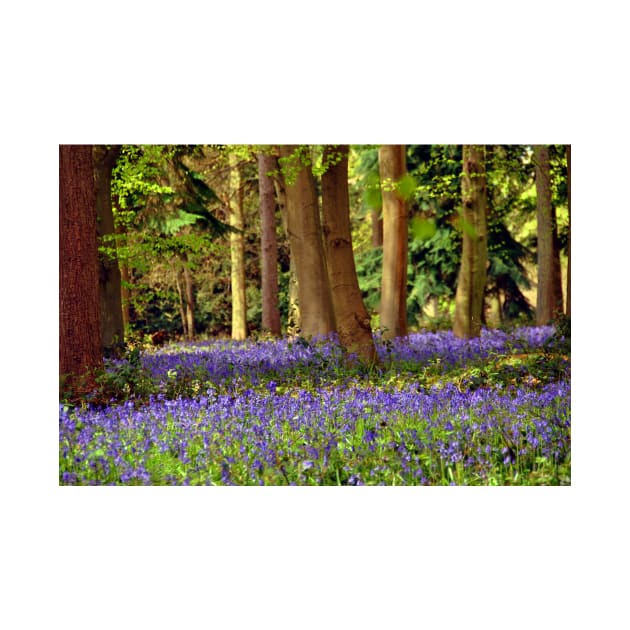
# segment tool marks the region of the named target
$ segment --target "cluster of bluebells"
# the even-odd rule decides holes
[[[204,381],[213,383],[219,386],[231,383],[234,379],[245,378],[249,384],[255,385],[269,378],[287,378],[309,369],[320,381],[332,380],[343,370],[344,354],[334,336],[314,340],[310,343],[300,339],[282,339],[256,342],[224,340],[177,344],[143,356],[142,363],[156,381],[163,381],[171,375],[184,373],[201,375]],[[510,334],[499,330],[483,329],[480,337],[468,340],[458,338],[450,331],[413,333],[393,340],[383,340],[380,335],[374,335],[378,357],[386,365],[396,365],[403,369],[405,364],[424,365],[438,360],[446,368],[504,353],[509,349],[518,352],[542,346],[555,331],[551,326],[522,328]]]
[[[566,379],[533,389],[526,387],[462,389],[448,382],[426,388],[418,384],[380,386],[357,375],[342,382],[333,380],[316,387],[285,387],[280,377],[299,367],[340,370],[342,354],[334,341],[309,344],[283,340],[257,343],[212,342],[178,347],[145,356],[146,365],[157,378],[178,366],[207,369],[216,384],[245,375],[256,375],[256,385],[235,389],[211,387],[201,396],[171,400],[159,395],[144,403],[128,402],[99,409],[70,410],[60,406],[60,482],[64,484],[222,484],[292,484],[433,484],[450,480],[454,483],[486,483],[497,468],[531,469],[537,461],[562,462],[570,455],[570,385]],[[396,362],[427,361],[437,357],[450,365],[492,353],[540,345],[554,332],[551,328],[530,328],[511,335],[485,330],[480,339],[466,342],[448,333],[419,333],[389,342],[377,341],[381,359]]]

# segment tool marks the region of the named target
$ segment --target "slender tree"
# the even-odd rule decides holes
[[[294,257],[290,255],[289,260],[289,278],[288,299],[289,297],[288,311],[287,332],[292,333],[301,330],[297,276],[295,268],[295,262]],[[279,165],[277,155],[271,155],[273,167],[273,181],[284,233],[289,241],[288,222],[288,216],[286,196],[286,184]]]
[[[371,221],[372,247],[383,247],[383,221],[380,208],[373,208],[371,211]]]
[[[91,145],[60,145],[59,158],[60,249],[59,254],[59,318],[60,324],[59,347],[60,370],[63,386],[79,394],[95,389],[95,370],[102,366],[102,349],[100,323],[99,276],[96,216],[96,196],[94,176],[93,149]]]
[[[536,317],[537,326],[547,324],[563,312],[562,297],[559,269],[559,253],[555,213],[552,204],[549,156],[548,147],[541,145],[534,146],[535,175],[537,198],[537,277],[538,281],[537,292]]]
[[[282,169],[285,173],[288,231],[292,258],[294,262],[297,277],[301,330],[302,335],[307,338],[327,334],[335,330],[335,325],[330,288],[327,272],[318,203],[313,175],[304,148],[284,145],[280,149]]]
[[[455,311],[453,329],[454,334],[461,338],[479,337],[481,330],[487,269],[487,188],[485,162],[485,147],[476,145],[464,145],[463,150],[462,205],[462,217],[463,239],[461,264],[457,282]]]
[[[230,224],[235,230],[230,233],[231,269],[232,304],[232,338],[236,340],[244,340],[247,336],[247,313],[246,290],[245,255],[243,193],[240,168],[237,156],[231,153],[229,158],[230,168]]]
[[[406,309],[407,287],[408,231],[408,211],[407,204],[397,191],[395,185],[406,173],[406,153],[404,145],[382,145],[379,150],[379,167],[382,189],[383,241],[383,265],[381,289],[380,320],[384,339],[407,335],[407,318]]]
[[[121,295],[121,275],[113,236],[115,232],[111,190],[112,178],[112,171],[121,151],[120,145],[109,146],[97,145],[93,149],[96,196],[97,230],[99,241],[106,251],[99,251],[99,285],[101,334],[104,354],[115,351],[116,346],[124,342],[124,328]]]
[[[262,152],[258,154],[259,191],[261,226],[261,240],[262,328],[276,336],[280,336],[281,332],[280,316],[278,301],[278,248],[276,236],[274,183],[269,173],[278,167],[275,158],[271,155]]]
[[[345,145],[334,146],[328,145],[324,147],[323,160],[326,169],[322,177],[322,200],[323,230],[326,249],[326,258],[336,325],[341,345],[348,351],[356,354],[363,363],[372,364],[377,360],[377,356],[371,330],[370,319],[361,296],[353,254],[349,208],[348,177],[348,161],[349,147]]]

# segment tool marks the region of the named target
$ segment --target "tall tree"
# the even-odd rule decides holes
[[[60,145],[59,158],[60,249],[59,254],[59,315],[60,327],[59,342],[60,376],[63,380],[63,386],[80,394],[95,389],[95,370],[102,366],[102,349],[100,325],[99,280],[98,251],[96,217],[96,196],[94,174],[93,149],[91,145]]]
[[[271,155],[261,152],[258,156],[258,167],[259,195],[261,226],[261,258],[262,328],[276,336],[280,336],[281,332],[280,316],[278,302],[278,246],[276,237],[275,210],[276,206],[273,180],[269,174],[277,168],[276,159]]]
[[[328,145],[324,147],[323,164],[326,169],[322,176],[322,200],[323,230],[326,248],[326,258],[337,332],[342,346],[348,351],[356,354],[363,363],[372,364],[376,361],[377,356],[371,330],[370,319],[362,299],[359,287],[353,253],[349,209],[348,176],[348,161],[349,147],[345,145],[334,146]]]
[[[288,299],[287,331],[290,335],[297,331],[301,330],[298,289],[297,276],[295,268],[295,261],[293,256],[289,255]],[[287,240],[289,240],[288,223],[288,216],[286,196],[286,185],[284,177],[278,161],[279,149],[276,148],[277,155],[272,155],[273,165],[273,180],[276,197],[280,213],[283,230]]]
[[[231,272],[232,304],[232,338],[236,340],[244,340],[247,336],[247,314],[246,291],[244,227],[243,191],[238,156],[231,153],[229,158],[230,168],[230,204],[229,225],[235,229],[230,232]]]
[[[121,295],[121,273],[119,268],[115,242],[113,237],[115,233],[114,220],[112,205],[112,171],[121,151],[121,145],[108,146],[104,145],[95,145],[93,150],[96,196],[97,232],[101,246],[99,254],[99,285],[101,334],[104,354],[114,351],[116,346],[124,342],[124,328]]]
[[[485,159],[485,146],[465,145],[463,149],[462,206],[462,218],[463,238],[461,263],[456,292],[453,331],[455,335],[461,338],[479,337],[481,331],[487,268],[487,189]]]
[[[383,264],[381,288],[380,324],[385,330],[383,334],[384,338],[392,338],[407,335],[407,317],[406,313],[408,249],[408,210],[406,202],[396,189],[396,185],[406,173],[406,151],[404,145],[382,145],[379,150],[379,169],[382,188],[383,242]]]
[[[285,175],[288,228],[291,256],[294,261],[297,278],[301,329],[302,335],[307,338],[327,334],[335,330],[334,314],[326,265],[317,195],[307,147],[298,147],[285,145],[280,147],[280,164]]]
[[[537,278],[538,282],[537,291],[536,319],[537,325],[547,324],[563,312],[562,294],[559,270],[559,251],[555,213],[552,203],[549,151],[548,147],[541,145],[533,146],[535,167],[535,177],[537,200]]]

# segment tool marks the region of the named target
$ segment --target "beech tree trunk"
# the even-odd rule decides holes
[[[406,305],[407,293],[408,235],[408,209],[406,203],[392,187],[406,174],[406,154],[404,145],[383,145],[379,150],[379,169],[382,189],[383,241],[383,265],[381,289],[380,324],[384,330],[383,337],[387,339],[407,335],[407,309]]]
[[[63,382],[63,389],[80,395],[96,389],[95,370],[102,366],[102,349],[100,321],[98,246],[96,218],[96,196],[94,176],[93,150],[91,145],[60,145],[59,156],[59,195],[60,213],[59,234],[60,240],[59,263],[59,369]]]
[[[301,334],[306,338],[329,334],[335,330],[335,323],[326,265],[318,203],[313,175],[310,166],[303,164],[295,152],[296,147],[282,146],[280,150],[281,157],[285,159],[285,165],[291,173],[291,177],[285,177],[288,227],[291,255],[294,261],[298,284],[298,299],[300,311]]]
[[[348,182],[348,159],[349,147],[345,145],[334,146],[328,145],[324,148],[323,158],[324,164],[329,166],[322,176],[322,199],[323,231],[326,248],[326,258],[336,325],[341,345],[350,353],[355,353],[363,363],[372,364],[376,362],[377,356],[372,335],[370,319],[361,296],[353,253],[349,209]]]
[[[289,267],[289,283],[288,294],[289,302],[288,309],[287,332],[290,334],[295,334],[301,330],[297,277],[294,258],[290,252]],[[284,232],[289,241],[288,222],[288,217],[286,197],[286,185],[283,177],[280,171],[277,156],[272,156],[275,175],[274,174],[273,181],[281,217]]]
[[[554,210],[552,206],[550,178],[549,151],[546,146],[536,145],[534,149],[535,172],[537,199],[537,273],[538,282],[537,291],[536,318],[537,325],[545,325],[562,313],[563,309],[561,286],[559,278],[559,258],[557,232]]]
[[[184,289],[182,288],[183,278],[183,270],[177,266],[174,273],[175,275],[175,280],[179,301],[178,299],[179,306],[180,318],[182,322],[182,333],[185,339],[189,339],[188,324],[188,320],[186,312],[186,308],[184,298]]]
[[[567,163],[567,181],[568,203],[569,223],[568,246],[567,282],[567,286],[566,313],[567,317],[571,318],[571,145],[567,145],[566,149]]]
[[[278,248],[276,236],[274,183],[268,173],[277,168],[276,161],[273,156],[260,153],[258,157],[259,185],[260,212],[261,222],[261,240],[262,328],[275,336],[281,336],[281,327],[278,300]]]
[[[462,338],[472,338],[480,335],[483,318],[484,296],[487,272],[487,188],[485,162],[485,147],[474,145],[463,145],[462,212],[463,239],[461,264],[458,277],[453,331],[456,336]]]
[[[377,208],[371,210],[372,246],[375,247],[383,247],[383,220],[381,214],[381,210]]]
[[[236,228],[237,232],[230,232],[231,270],[232,312],[232,340],[244,340],[247,336],[247,319],[246,285],[244,243],[244,220],[243,197],[240,169],[236,156],[230,154],[230,207],[229,222],[232,227]]]
[[[186,327],[188,340],[193,340],[195,332],[194,307],[194,293],[192,273],[188,265],[188,261],[187,256],[184,256],[183,261],[184,296],[185,300]]]
[[[119,156],[121,149],[120,145],[108,146],[99,145],[93,147],[94,172],[96,192],[97,232],[100,244],[108,248],[108,254],[99,252],[99,282],[101,333],[104,354],[108,354],[124,341],[124,328],[121,295],[121,276],[114,242],[106,237],[112,237],[115,232],[112,205],[111,187],[112,171]]]

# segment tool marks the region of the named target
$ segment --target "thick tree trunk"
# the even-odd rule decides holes
[[[555,214],[552,207],[549,159],[549,152],[546,146],[538,145],[534,147],[537,200],[537,273],[538,279],[536,313],[536,321],[538,326],[547,324],[563,312],[562,303],[561,284],[559,288],[559,262]]]
[[[244,220],[243,197],[240,169],[236,155],[230,155],[230,207],[229,222],[232,227],[236,228],[237,232],[230,232],[231,270],[232,308],[232,339],[237,340],[244,340],[247,336],[247,317],[244,235]]]
[[[326,258],[336,325],[341,345],[350,353],[355,353],[363,363],[372,364],[376,362],[377,356],[372,335],[370,319],[361,297],[353,254],[349,208],[348,183],[348,157],[349,149],[347,145],[333,146],[327,145],[324,149],[324,164],[330,164],[322,177],[322,194],[323,230],[326,248]]]
[[[121,295],[121,277],[115,245],[111,238],[115,233],[111,191],[112,171],[120,153],[121,148],[118,144],[111,147],[100,145],[93,148],[96,195],[97,231],[100,243],[108,249],[108,253],[99,253],[99,282],[101,333],[104,354],[108,354],[124,341],[124,328]]]
[[[485,163],[485,150],[484,146],[464,145],[463,153],[462,204],[463,208],[462,217],[463,236],[462,257],[456,292],[456,302],[453,329],[454,334],[461,338],[479,337],[483,319],[484,295],[487,271],[487,189]]]
[[[285,159],[285,165],[291,172],[291,178],[285,178],[289,239],[292,259],[294,260],[298,284],[298,298],[300,313],[302,335],[307,339],[319,335],[326,335],[335,330],[334,315],[326,266],[318,204],[313,176],[310,167],[301,163],[294,153],[295,146],[281,146],[280,151],[281,157]]]
[[[100,321],[98,250],[96,216],[96,201],[92,145],[60,145],[59,157],[60,248],[59,255],[59,320],[60,324],[59,345],[60,376],[63,380],[63,388],[81,394],[92,390],[96,387],[94,371],[102,366],[102,350]]]
[[[567,317],[571,318],[571,145],[566,146],[567,166],[567,182],[568,202],[569,224],[568,247],[567,281],[567,288],[566,313]]]
[[[404,145],[383,145],[379,150],[379,168],[381,183],[383,204],[382,208],[383,222],[383,263],[380,311],[380,326],[384,329],[383,338],[391,338],[407,335],[407,316],[406,312],[408,248],[408,211],[406,202],[391,187],[401,179],[406,172],[406,154]]]
[[[261,222],[261,243],[262,325],[263,329],[276,336],[280,336],[281,332],[280,316],[278,302],[278,248],[276,236],[274,182],[268,174],[276,168],[276,161],[273,156],[260,153],[258,157],[259,185],[260,212]]]

